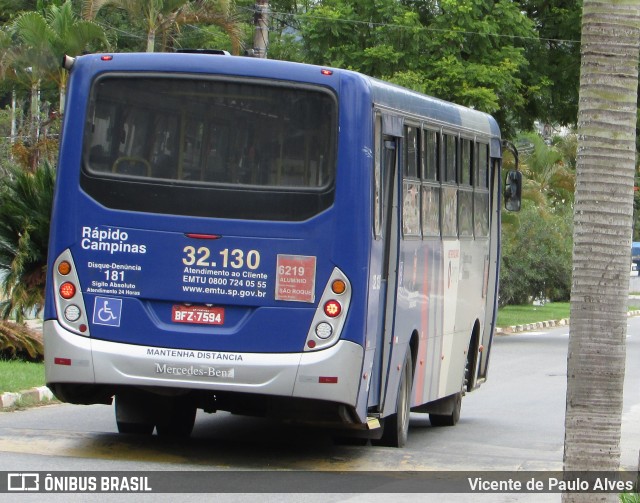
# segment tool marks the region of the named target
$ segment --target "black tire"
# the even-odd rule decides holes
[[[195,402],[187,398],[173,398],[165,401],[157,418],[156,427],[158,435],[163,437],[186,438],[191,435],[195,421],[197,409]]]
[[[430,424],[435,427],[455,426],[460,419],[461,411],[462,398],[466,392],[469,385],[474,365],[472,350],[473,344],[470,343],[464,370],[462,386],[460,392],[453,395],[450,398],[453,403],[451,414],[429,414]]]
[[[151,435],[155,427],[153,419],[153,408],[150,403],[151,399],[135,394],[117,394],[115,397],[115,413],[118,432],[122,434]]]
[[[396,413],[384,419],[383,426],[383,433],[381,439],[372,439],[372,445],[391,447],[404,447],[407,441],[409,425],[411,402],[411,395],[413,376],[413,368],[411,352],[408,351],[405,359],[399,384],[396,405]]]
[[[453,411],[449,414],[429,414],[430,424],[435,427],[454,426],[456,425],[460,418],[461,410],[462,396],[461,392],[452,396],[451,399],[453,402]]]

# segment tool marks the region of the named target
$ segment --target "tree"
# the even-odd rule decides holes
[[[10,167],[0,180],[0,274],[3,296],[6,300],[0,302],[0,317],[6,319],[12,315],[20,322],[30,310],[38,310],[43,306],[50,217],[55,176],[55,170],[51,164],[44,162],[33,174],[16,165]]]
[[[71,0],[67,0],[60,4],[52,3],[43,12],[31,11],[22,13],[11,22],[7,30],[0,33],[0,66],[3,76],[10,78],[15,85],[30,89],[30,108],[29,141],[20,144],[29,151],[29,169],[34,170],[37,164],[42,141],[47,142],[46,134],[41,139],[41,126],[46,126],[51,117],[45,118],[44,125],[41,115],[41,102],[40,95],[43,85],[55,83],[58,90],[60,112],[64,107],[67,73],[61,67],[60,62],[64,53],[74,56],[107,42],[102,28],[92,22],[82,20],[75,15]]]
[[[63,55],[75,56],[80,54],[84,51],[108,45],[104,30],[98,25],[90,21],[82,20],[74,13],[71,0],[66,0],[61,6],[53,4],[42,15],[38,12],[27,12],[19,16],[14,23],[15,34],[23,48],[28,52],[30,59],[37,53],[37,70],[33,70],[39,79],[45,78],[56,83],[59,91],[59,110],[63,112],[65,99],[67,78],[68,72],[61,67],[60,62]]]
[[[564,461],[564,471],[584,470],[615,471],[619,468],[622,401],[625,365],[626,309],[628,295],[634,173],[638,75],[638,59],[640,48],[640,3],[635,1],[603,0],[585,0],[583,8],[580,89],[578,132],[579,139],[574,224],[574,270],[571,299],[571,324],[568,355]],[[589,494],[564,494],[564,501],[594,501]],[[617,495],[610,494],[610,501],[617,501]],[[599,494],[598,501],[604,501],[605,495]]]
[[[534,23],[540,39],[535,43],[526,43],[526,52],[529,63],[528,72],[542,77],[547,83],[544,93],[538,94],[528,101],[528,115],[547,123],[555,123],[564,125],[575,124],[577,115],[580,62],[580,19],[582,11],[582,0],[519,0],[520,6]]]
[[[542,137],[536,133],[531,133],[518,136],[518,146],[522,148],[521,153],[522,163],[521,167],[524,177],[523,198],[535,202],[540,213],[549,213],[559,208],[568,206],[572,203],[575,185],[575,171],[571,164],[574,153],[570,151],[566,152],[572,144],[573,135],[557,139],[555,144],[547,145]]]
[[[346,67],[451,101],[494,114],[509,136],[519,126],[532,124],[534,117],[526,116],[527,104],[545,90],[546,80],[527,71],[524,41],[538,40],[534,26],[520,10],[517,2],[496,2],[484,0],[441,0],[437,2],[382,0],[325,0],[316,3],[303,15],[300,29],[307,61],[319,64]]]
[[[189,24],[212,24],[218,26],[228,35],[233,53],[238,55],[240,51],[242,33],[234,9],[233,0],[83,0],[83,18],[88,19],[94,19],[102,8],[108,4],[126,10],[131,18],[144,23],[146,34],[146,52],[154,52],[156,48],[156,39],[159,34],[161,38],[161,50],[166,50],[172,43],[172,37],[181,26]]]

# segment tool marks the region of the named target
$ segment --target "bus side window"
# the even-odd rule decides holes
[[[457,171],[458,158],[457,153],[457,137],[451,134],[444,134],[443,137],[444,146],[443,150],[444,158],[444,174],[445,178],[443,182],[441,198],[441,210],[442,232],[442,237],[458,237],[458,214],[457,210],[458,204]]]
[[[459,167],[460,165],[458,200],[458,228],[460,237],[473,237],[473,201],[472,174],[473,167],[472,140],[462,138],[460,141],[460,147],[461,153]]]
[[[404,131],[403,182],[403,203],[402,220],[403,236],[421,237],[420,212],[420,204],[421,194],[419,176],[419,153],[420,155],[419,140],[420,137],[418,128],[413,126],[405,126]]]
[[[440,208],[439,157],[440,137],[438,132],[426,129],[423,132],[423,141],[422,158],[423,162],[422,177],[422,232],[424,237],[440,237]]]
[[[476,237],[487,237],[489,234],[489,207],[490,203],[488,175],[489,173],[489,166],[488,145],[483,143],[476,143],[476,159],[474,163],[474,232]]]

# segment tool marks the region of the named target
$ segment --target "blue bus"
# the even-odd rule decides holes
[[[500,229],[502,143],[498,126],[489,115],[400,88],[351,71],[295,63],[199,53],[131,54],[90,54],[63,60],[70,74],[52,218],[44,328],[46,383],[60,400],[76,404],[113,403],[119,432],[188,437],[198,409],[287,419],[326,426],[344,435],[394,447],[406,444],[410,411],[428,413],[433,426],[456,424],[463,396],[486,379],[496,311]],[[517,210],[521,178],[516,170],[507,174],[506,203]]]

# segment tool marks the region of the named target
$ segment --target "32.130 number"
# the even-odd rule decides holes
[[[219,252],[222,260],[222,268],[229,268],[240,269],[246,266],[249,269],[254,270],[258,268],[260,264],[260,253],[256,250],[250,250],[245,254],[244,250],[236,249],[230,250],[225,248]],[[184,265],[190,266],[194,265],[202,267],[215,267],[217,262],[209,260],[211,256],[211,251],[206,247],[201,247],[197,249],[192,246],[186,246],[183,250],[185,256],[182,261]]]

